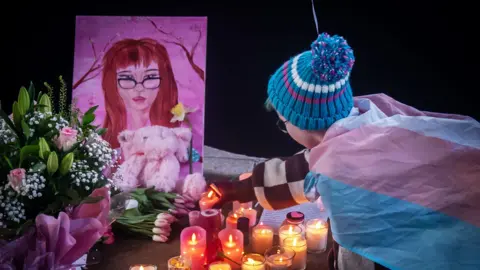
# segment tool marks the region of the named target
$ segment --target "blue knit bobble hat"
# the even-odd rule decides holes
[[[268,84],[268,103],[281,115],[292,124],[304,130],[323,130],[328,128],[335,122],[348,116],[353,106],[353,93],[349,82],[349,78],[355,59],[352,49],[342,37],[336,35],[332,36],[323,32],[311,45],[311,50],[300,53],[282,65],[271,77]]]

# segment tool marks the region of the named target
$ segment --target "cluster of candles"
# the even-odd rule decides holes
[[[209,224],[221,224],[212,230],[211,226],[200,220],[211,213],[221,215],[219,211],[210,209],[221,198],[221,193],[213,187],[210,191],[205,193],[200,201],[201,212],[191,212],[189,216],[190,226],[182,230],[180,238],[181,244],[181,255],[170,259],[167,264],[169,270],[260,270],[270,269],[275,270],[290,270],[305,269],[307,262],[307,253],[318,253],[326,251],[328,228],[327,223],[319,219],[309,220],[306,224],[305,229],[293,224],[287,224],[280,227],[278,233],[280,241],[278,245],[274,245],[274,229],[261,223],[256,226],[257,211],[252,208],[252,203],[234,203],[234,208],[228,215],[225,222],[225,228],[221,229],[223,222],[219,217],[214,217],[215,222]],[[223,260],[216,258],[217,251],[222,251],[224,256]],[[250,247],[251,253],[244,252],[246,246]],[[212,261],[212,251],[214,256]]]

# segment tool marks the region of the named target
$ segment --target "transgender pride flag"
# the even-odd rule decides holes
[[[321,174],[317,181],[317,188],[330,215],[333,237],[340,245],[391,269],[439,270],[446,269],[480,269],[480,122],[464,116],[424,112],[400,103],[384,94],[356,97],[355,104],[362,114],[341,120],[329,129],[322,143],[310,152],[311,171]]]

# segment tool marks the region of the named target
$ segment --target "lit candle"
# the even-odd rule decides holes
[[[306,229],[307,248],[308,252],[313,253],[321,253],[325,251],[327,247],[328,231],[328,225],[325,221],[318,219],[314,219],[307,222]]]
[[[131,270],[157,270],[157,267],[154,265],[134,265],[129,268]]]
[[[245,254],[242,258],[242,265],[241,269],[244,270],[265,270],[265,258],[263,255],[255,253],[251,253],[249,254]]]
[[[262,254],[273,245],[273,238],[274,234],[273,229],[269,226],[261,224],[259,224],[252,229],[252,238],[251,242],[252,246],[252,251],[256,253]]]
[[[279,231],[280,245],[283,245],[284,241],[287,237],[293,237],[302,235],[302,230],[299,226],[293,225],[284,225],[279,228]]]
[[[255,209],[249,208],[241,208],[237,210],[236,213],[248,218],[249,220],[249,226],[252,227],[256,225],[257,216],[257,212]]]
[[[192,226],[186,228],[182,230],[180,238],[181,242],[181,255],[189,259],[192,266],[192,270],[203,269],[203,265],[205,264],[206,235],[206,230],[198,226]]]
[[[243,234],[240,230],[226,228],[219,232],[218,236],[221,242],[224,255],[238,264],[236,264],[227,260],[230,265],[232,269],[240,269],[241,259],[244,251]]]
[[[232,229],[236,229],[237,227],[238,218],[242,216],[242,213],[232,211],[232,212],[229,213],[226,220],[226,228]]]
[[[191,268],[191,263],[184,257],[180,256],[176,256],[169,259],[167,263],[168,265],[168,270],[190,270]]]
[[[231,269],[230,265],[226,262],[219,261],[221,262],[214,262],[209,265],[209,270],[231,270]]]
[[[254,203],[250,202],[241,203],[237,201],[234,201],[233,204],[233,211],[235,212],[241,208],[246,209],[252,208],[253,204]],[[244,173],[239,176],[239,181],[241,181],[249,178],[252,174],[252,173],[248,172],[250,173]]]
[[[292,248],[278,246],[274,246],[269,249],[265,252],[266,262],[268,269],[273,270],[287,270],[291,267],[293,262],[293,258],[295,257],[295,252]]]
[[[302,270],[306,269],[307,257],[307,243],[304,237],[302,236],[297,236],[293,237],[289,237],[284,240],[284,246],[292,249],[295,251],[295,255],[293,259],[292,268],[294,270]]]
[[[203,193],[199,202],[200,209],[203,211],[204,210],[211,209],[219,200],[219,198],[212,189],[210,191]]]

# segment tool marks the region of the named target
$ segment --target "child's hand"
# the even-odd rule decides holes
[[[238,201],[242,203],[251,201],[256,200],[256,197],[254,191],[251,177],[241,181],[237,178],[232,181],[218,181],[213,183],[218,189],[221,194],[220,200],[212,208],[221,208],[225,204],[229,202]]]

